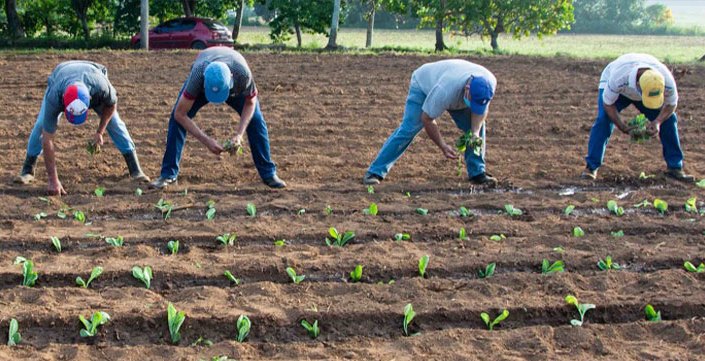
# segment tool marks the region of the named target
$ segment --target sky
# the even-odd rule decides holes
[[[688,27],[689,26],[699,26],[705,28],[705,0],[648,0],[645,2],[649,5],[660,3],[665,5],[672,9],[676,25]]]

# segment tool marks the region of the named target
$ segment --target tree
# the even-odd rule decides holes
[[[662,4],[655,4],[645,8],[645,21],[647,26],[654,27],[659,27],[672,26],[675,21],[671,9],[666,6]]]
[[[435,51],[442,51],[448,48],[444,42],[443,35],[444,31],[449,29],[451,24],[457,23],[456,20],[451,21],[452,18],[458,15],[459,9],[463,9],[466,5],[463,4],[472,2],[473,1],[455,0],[411,0],[412,11],[421,19],[419,26],[435,26]]]
[[[295,33],[297,40],[297,46],[301,48],[302,42],[301,35],[303,31],[314,33],[327,34],[327,28],[332,20],[333,3],[329,0],[257,0],[262,3],[267,3],[268,8],[274,16],[269,24],[270,28],[270,37],[274,42],[279,43],[287,41],[290,37],[290,35]]]
[[[71,4],[81,24],[83,31],[85,40],[88,40],[90,36],[90,30],[88,24],[88,9],[92,4],[94,0],[71,0]]]
[[[575,23],[572,31],[582,33],[612,33],[617,34],[632,33],[643,23],[645,8],[645,0],[573,0]]]
[[[196,1],[194,0],[182,0],[182,4],[185,16],[188,17],[193,17],[193,10],[195,9]]]
[[[402,14],[407,11],[408,4],[408,0],[363,0],[363,4],[365,7],[363,17],[367,20],[366,45],[367,48],[372,47],[375,18],[377,10],[384,9],[389,12]]]
[[[16,0],[5,0],[5,11],[7,19],[8,28],[11,38],[21,38],[25,36],[24,30],[20,21],[20,18],[17,11],[17,5]]]
[[[334,5],[333,7],[330,32],[328,44],[325,48],[332,49],[337,48],[337,35],[339,24],[340,13],[341,7],[341,0],[333,0]]]

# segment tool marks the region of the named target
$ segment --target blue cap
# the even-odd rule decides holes
[[[224,103],[228,98],[233,84],[233,80],[231,72],[228,66],[224,62],[216,61],[209,64],[204,71],[204,81],[205,95],[208,102],[215,103]]]
[[[493,97],[494,93],[492,89],[492,86],[488,79],[484,77],[476,77],[472,76],[469,86],[469,97],[470,95],[469,103],[470,109],[473,114],[483,115],[486,111],[489,103]]]
[[[85,84],[79,82],[70,85],[65,89],[63,97],[64,109],[64,113],[68,122],[74,125],[80,125],[85,122],[87,115],[87,111],[90,105],[90,94]]]

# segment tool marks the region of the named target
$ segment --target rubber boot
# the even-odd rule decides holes
[[[138,158],[135,151],[123,154],[127,165],[130,176],[133,180],[143,182],[148,182],[151,180],[143,172],[140,166]]]
[[[15,183],[23,184],[27,184],[31,183],[34,179],[34,171],[36,164],[37,160],[37,156],[26,156],[20,175],[15,178]]]

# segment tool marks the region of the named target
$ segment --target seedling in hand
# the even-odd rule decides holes
[[[99,266],[97,266],[92,269],[91,274],[87,281],[84,281],[80,276],[75,279],[77,285],[84,288],[88,288],[91,282],[101,275],[103,272],[103,268]]]
[[[206,204],[207,208],[206,213],[205,215],[207,220],[212,220],[214,219],[216,214],[215,201],[211,200],[208,200]]]
[[[406,241],[411,239],[411,235],[408,233],[396,233],[394,237],[395,241]]]
[[[473,150],[473,152],[476,156],[480,156],[482,151],[482,147],[483,139],[473,134],[472,129],[466,133],[462,135],[457,139],[455,144],[456,148],[459,153],[463,153],[469,148]],[[457,172],[458,176],[462,176],[462,157],[458,157]]]
[[[564,263],[562,260],[558,260],[554,262],[551,264],[549,260],[545,259],[543,259],[542,264],[542,274],[549,274],[559,272],[563,272],[564,270]]]
[[[365,209],[363,209],[363,213],[367,215],[371,215],[374,216],[378,214],[378,207],[376,203],[370,203],[369,207]]]
[[[613,200],[609,200],[607,204],[607,207],[609,211],[618,216],[622,216],[624,214],[624,210],[623,207],[618,206],[617,202]]]
[[[651,137],[647,130],[648,119],[642,114],[640,114],[628,121],[627,126],[634,128],[630,131],[631,141],[638,143],[643,143],[649,140]]]
[[[498,325],[501,321],[505,320],[509,315],[509,311],[505,309],[505,310],[492,321],[490,321],[490,317],[488,313],[482,312],[481,315],[482,320],[484,321],[490,331],[492,331],[494,326]]]
[[[117,237],[106,237],[105,240],[106,242],[114,247],[122,247],[124,244],[124,240],[122,236],[118,235]]]
[[[568,216],[574,211],[575,207],[574,205],[568,205],[564,210],[564,215],[567,216]]]
[[[177,240],[170,240],[167,244],[167,248],[171,253],[171,255],[177,255],[179,251],[180,246],[180,242]]]
[[[80,330],[80,337],[94,337],[97,333],[98,327],[107,323],[110,319],[110,315],[107,313],[102,311],[98,311],[93,314],[90,320],[88,320],[81,315],[79,315],[79,319],[85,328]]]
[[[404,308],[403,330],[403,334],[406,336],[411,336],[409,332],[409,327],[411,324],[416,314],[413,308],[412,304],[408,303]]]
[[[19,332],[19,328],[18,321],[14,318],[10,320],[8,335],[8,340],[7,345],[10,346],[15,346],[21,342],[21,335]]]
[[[94,194],[98,197],[103,197],[105,192],[105,187],[99,186],[94,190]]]
[[[351,240],[355,237],[355,233],[351,231],[346,231],[342,234],[338,232],[336,228],[330,226],[329,230],[329,234],[333,239],[326,237],[325,242],[328,246],[332,246],[343,247]]]
[[[288,275],[294,284],[299,284],[305,279],[305,275],[297,275],[295,269],[291,267],[286,267],[286,271]]]
[[[504,208],[506,212],[509,216],[518,216],[523,214],[523,212],[521,209],[517,208],[516,208],[511,204],[505,204]]]
[[[428,214],[429,210],[424,208],[416,208],[415,212],[421,215],[425,215],[424,216]]]
[[[577,226],[575,228],[574,226],[572,233],[574,238],[575,237],[583,237],[585,234],[582,228],[578,226]]]
[[[180,329],[184,321],[186,316],[184,311],[177,311],[173,304],[169,302],[167,309],[167,314],[168,326],[172,344],[176,344],[180,341],[181,337],[180,333]]]
[[[236,323],[237,331],[238,329],[237,341],[241,343],[246,339],[250,332],[251,324],[251,322],[249,318],[245,315],[240,315]]]
[[[353,283],[358,282],[360,281],[362,276],[363,266],[361,265],[357,265],[354,270],[350,272],[350,278]]]
[[[656,311],[652,305],[648,303],[645,307],[645,314],[648,321],[655,322],[659,322],[662,320],[660,311]]]
[[[615,270],[620,270],[621,266],[617,263],[612,261],[612,260],[611,256],[607,256],[604,260],[600,259],[597,264],[599,269],[604,271]]]
[[[705,272],[705,263],[700,263],[698,267],[696,268],[691,262],[687,261],[685,262],[684,263],[684,267],[687,271],[695,273],[701,273]]]
[[[55,250],[59,253],[62,251],[62,248],[60,239],[58,237],[52,236],[50,239]]]
[[[579,320],[573,319],[570,321],[571,325],[579,327],[583,325],[584,321],[584,317],[587,311],[597,308],[594,304],[583,304],[579,303],[577,298],[573,295],[569,295],[565,297],[565,301],[569,304],[575,306],[579,312],[580,318]]]
[[[419,274],[421,278],[424,278],[426,274],[426,270],[430,259],[429,255],[424,255],[419,259],[418,266]]]
[[[233,233],[225,233],[221,235],[216,237],[216,240],[220,242],[222,245],[227,246],[232,246],[237,239],[237,236],[235,232],[231,232]]]
[[[151,267],[146,265],[143,269],[138,266],[133,266],[132,273],[133,277],[143,282],[146,288],[149,289],[151,285],[151,281],[153,276]]]
[[[101,146],[93,141],[94,140],[87,140],[86,150],[89,155],[94,156],[95,154],[99,154],[101,150]]]
[[[487,278],[492,277],[495,271],[496,263],[492,262],[494,263],[490,263],[485,267],[484,271],[483,269],[479,269],[478,272],[478,277],[481,278]]]
[[[668,203],[660,199],[656,198],[653,203],[654,206],[662,215],[666,213],[668,209]]]
[[[246,210],[247,214],[251,217],[255,217],[257,213],[257,211],[256,206],[252,203],[248,203],[246,206]]]
[[[320,330],[318,324],[318,320],[314,320],[313,324],[309,323],[308,321],[304,319],[305,320],[301,320],[301,326],[306,330],[308,334],[312,339],[316,339],[320,334]]]
[[[23,272],[23,279],[22,286],[33,287],[38,279],[38,273],[34,269],[34,263],[30,260],[26,259],[23,257],[17,257],[14,262],[15,265],[22,264]]]
[[[224,276],[230,280],[233,284],[238,285],[240,284],[240,279],[236,278],[229,270],[225,270],[227,271],[224,271]]]
[[[222,141],[222,146],[223,150],[231,155],[234,155],[239,156],[245,153],[241,144],[236,144],[230,139],[223,142]]]

